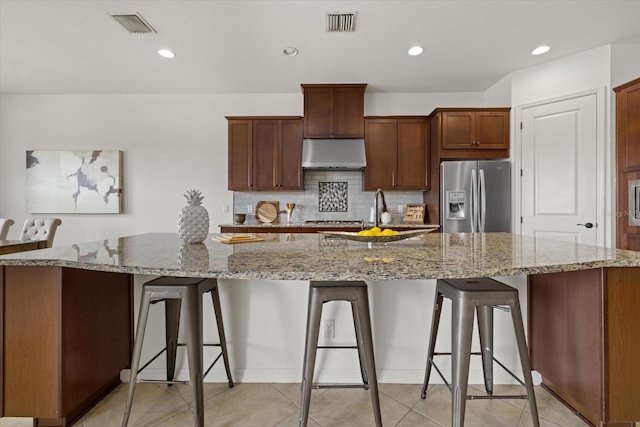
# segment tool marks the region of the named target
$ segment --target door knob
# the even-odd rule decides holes
[[[577,224],[577,225],[586,227],[588,229],[593,228],[594,225],[591,223],[589,222],[585,224]]]

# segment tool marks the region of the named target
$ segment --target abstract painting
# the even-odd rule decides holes
[[[69,151],[32,150],[26,152],[26,179],[27,213],[121,213],[121,176],[122,152],[117,150]]]

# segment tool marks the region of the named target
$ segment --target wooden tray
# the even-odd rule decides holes
[[[213,239],[220,242],[228,244],[242,243],[255,242],[263,241],[264,239],[256,236],[244,235],[222,235],[220,236],[214,236]]]

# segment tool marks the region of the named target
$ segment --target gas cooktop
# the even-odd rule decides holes
[[[307,224],[328,225],[362,225],[364,221],[360,220],[308,220],[304,222]]]

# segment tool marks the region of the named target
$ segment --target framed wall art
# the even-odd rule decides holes
[[[118,150],[70,151],[35,150],[26,152],[26,213],[73,213],[114,214],[121,213],[121,184],[122,152]]]

